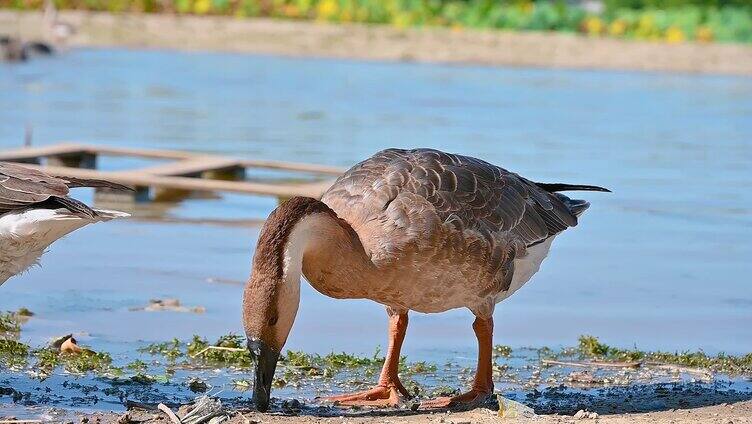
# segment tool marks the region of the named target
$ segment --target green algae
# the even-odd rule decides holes
[[[513,350],[510,346],[502,345],[495,345],[493,348],[493,355],[507,358],[511,356]]]
[[[16,368],[25,366],[27,363],[27,358],[30,348],[28,345],[14,340],[2,339],[0,337],[0,363],[6,367],[11,368]]]
[[[21,329],[21,324],[20,315],[16,312],[7,311],[5,312],[0,312],[0,335],[14,335],[20,333]]]
[[[187,354],[194,362],[217,367],[230,367],[246,369],[253,365],[253,359],[249,351],[244,347],[245,343],[245,338],[234,334],[229,334],[220,337],[215,343],[211,344],[205,339],[195,335],[192,340],[187,346]]]
[[[138,352],[145,353],[156,356],[159,355],[164,357],[171,361],[181,358],[184,355],[181,349],[182,343],[178,338],[174,338],[170,341],[159,343],[153,343],[138,349]]]
[[[52,348],[43,348],[32,352],[37,361],[35,367],[43,377],[51,375],[58,367],[62,367],[67,373],[74,374],[85,374],[91,372],[99,374],[104,374],[117,375],[122,374],[122,370],[116,367],[112,366],[112,358],[108,353],[102,352],[98,352],[88,349],[84,349],[80,352],[74,353],[64,353]]]
[[[752,353],[741,356],[728,355],[723,353],[713,356],[701,351],[666,352],[658,351],[643,351],[636,349],[624,349],[613,347],[601,342],[594,336],[584,335],[579,337],[578,351],[582,357],[608,361],[635,361],[651,363],[667,364],[698,368],[731,375],[752,375]]]
[[[140,360],[134,360],[126,365],[125,368],[131,371],[138,372],[136,373],[141,373],[145,372],[148,368],[148,364]]]

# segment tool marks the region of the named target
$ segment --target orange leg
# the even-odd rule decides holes
[[[347,406],[374,406],[379,407],[396,406],[400,404],[402,396],[409,398],[409,394],[398,378],[398,369],[401,349],[408,323],[408,313],[397,314],[388,308],[389,320],[389,340],[387,353],[378,384],[370,390],[349,394],[319,398],[319,399]]]
[[[460,395],[452,397],[441,397],[421,403],[421,408],[445,408],[460,405],[471,405],[483,402],[493,391],[492,354],[493,324],[493,317],[486,319],[478,318],[474,321],[473,326],[479,345],[477,369],[473,384],[470,391]]]

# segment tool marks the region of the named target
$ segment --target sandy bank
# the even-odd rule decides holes
[[[510,422],[532,422],[544,424],[565,423],[640,424],[710,423],[727,424],[745,424],[752,423],[752,400],[733,404],[725,404],[698,408],[631,414],[616,414],[600,415],[596,418],[576,419],[572,416],[556,415],[542,415],[533,420],[525,419],[500,419],[493,410],[482,409],[453,413],[438,412],[404,416],[387,415],[352,417],[335,417],[325,418],[305,415],[299,416],[289,416],[251,412],[233,417],[230,424],[262,423],[268,424],[308,423],[337,424],[345,423],[352,424],[366,424],[385,423],[402,424],[439,423],[496,424]],[[169,422],[165,414],[160,413],[132,411],[127,417],[134,422],[155,424]],[[88,414],[88,422],[111,423],[119,423],[129,422],[120,414]]]
[[[443,28],[405,29],[355,24],[344,25],[263,19],[238,19],[227,17],[210,17],[92,13],[88,12],[67,11],[61,13],[61,19],[76,26],[79,31],[72,40],[74,46],[113,46],[242,52],[281,55],[375,60],[463,63],[505,66],[523,66],[586,69],[607,69],[745,75],[752,75],[752,46],[737,45],[685,43],[672,45],[660,43],[587,38],[579,35],[554,33],[515,33],[496,31],[454,30]],[[41,13],[0,10],[0,32],[30,38],[41,37]]]

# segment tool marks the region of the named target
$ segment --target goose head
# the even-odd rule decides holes
[[[254,256],[251,275],[245,287],[243,301],[243,321],[250,354],[255,357],[254,398],[257,409],[263,411],[268,409],[272,382],[278,359],[292,328],[298,309],[300,297],[300,282],[304,254],[317,248],[317,237],[327,234],[337,225],[336,214],[325,204],[313,198],[295,197],[284,203],[272,212],[262,227]]]

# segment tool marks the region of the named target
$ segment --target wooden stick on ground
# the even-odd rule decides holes
[[[36,424],[41,423],[44,421],[38,420],[0,420],[0,424]]]
[[[158,405],[158,409],[166,414],[174,424],[182,424],[181,421],[170,408],[165,405],[161,403]]]
[[[643,364],[640,362],[608,362],[596,361],[578,362],[560,361],[554,360],[542,359],[541,362],[544,365],[555,365],[577,367],[590,367],[613,368],[638,368]]]
[[[219,350],[235,352],[243,352],[247,350],[243,348],[233,348],[217,346],[209,346],[194,354],[190,357],[195,358],[201,355],[210,350]]]

